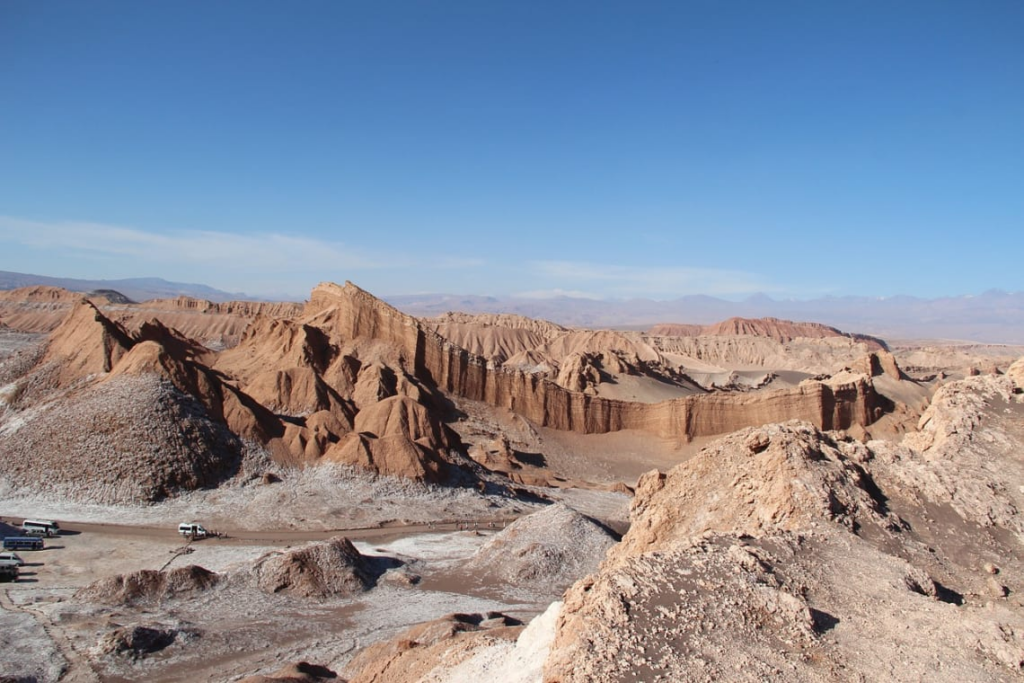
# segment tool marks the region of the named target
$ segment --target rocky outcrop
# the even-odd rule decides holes
[[[136,659],[161,651],[175,643],[192,641],[201,636],[199,630],[186,626],[167,626],[160,623],[117,628],[103,636],[92,651],[95,654],[124,656]]]
[[[168,599],[193,596],[211,589],[218,584],[219,578],[217,574],[197,565],[190,565],[167,571],[159,571],[146,569],[101,579],[77,591],[74,596],[75,601],[100,603],[109,605],[122,606],[145,604],[156,604]]]
[[[922,419],[920,432],[908,435],[900,446],[839,440],[806,424],[790,423],[740,431],[704,448],[698,455],[665,474],[651,472],[637,485],[630,530],[594,576],[578,581],[566,594],[543,677],[547,683],[649,680],[919,680],[1001,680],[1019,676],[1024,664],[1024,612],[1008,596],[1024,578],[1020,549],[1019,449],[1024,441],[1017,388],[1005,377],[985,376],[946,385]]]
[[[340,342],[361,337],[385,340],[400,348],[403,361],[411,366],[414,375],[428,379],[444,391],[515,412],[543,426],[583,433],[601,433],[630,429],[644,430],[664,437],[687,438],[727,433],[743,426],[795,419],[807,420],[823,429],[844,429],[854,424],[868,425],[883,413],[887,403],[877,395],[867,378],[844,383],[805,382],[798,387],[760,393],[756,397],[734,396],[691,396],[650,405],[604,399],[570,391],[536,375],[490,366],[485,359],[475,356],[348,282],[344,287],[327,282],[314,289],[305,311],[305,322],[322,328]]]
[[[471,664],[473,655],[496,644],[510,647],[523,630],[520,622],[499,613],[481,614],[452,614],[413,627],[391,640],[370,645],[351,661],[344,672],[349,683],[414,683],[427,680],[471,680],[451,677],[451,669],[463,664]],[[519,683],[520,679],[513,674],[492,679],[510,683]]]
[[[51,335],[43,362],[59,364],[59,381],[62,386],[66,386],[80,379],[109,372],[113,367],[133,346],[134,342],[123,328],[108,319],[90,302],[81,299],[72,309],[69,315]]]
[[[597,359],[591,354],[581,354],[575,353],[564,359],[561,363],[555,383],[559,386],[572,392],[588,392],[593,393],[596,387],[602,380],[601,371],[597,364]]]
[[[373,583],[372,573],[367,561],[347,538],[338,536],[324,543],[315,543],[302,548],[282,553],[270,553],[260,558],[251,570],[255,586],[267,593],[282,593],[305,598],[323,598],[341,595],[349,595],[367,590]]]
[[[334,681],[338,679],[335,672],[324,666],[303,662],[289,664],[269,675],[259,675],[243,677],[238,683],[319,683],[323,681]]]
[[[751,336],[771,339],[784,343],[800,338],[819,339],[831,337],[845,337],[867,344],[870,349],[887,350],[884,341],[867,335],[845,333],[835,328],[818,323],[789,321],[771,317],[752,319],[734,317],[715,324],[699,326],[695,325],[663,324],[652,326],[647,333],[653,336]]]
[[[182,492],[216,485],[239,472],[247,446],[223,424],[210,419],[202,403],[158,375],[147,373],[135,375],[121,374],[76,390],[73,400],[52,400],[44,410],[28,410],[7,421],[0,430],[0,469],[5,477],[37,494],[107,504],[120,504],[157,501]],[[145,353],[147,341],[132,350]]]
[[[889,514],[873,490],[873,483],[859,461],[867,458],[867,450],[857,442],[837,441],[806,423],[792,422],[738,431],[702,449],[698,455],[666,474],[650,472],[639,479],[632,507],[631,531],[614,551],[616,556],[636,555],[670,547],[708,531],[726,531],[757,536],[771,531],[804,529],[824,520],[851,529],[871,526],[883,533],[898,530],[901,522]]]
[[[135,345],[110,374],[109,379],[125,376],[155,375],[166,379],[181,391],[192,396],[202,403],[208,417],[227,426],[233,434],[265,444],[284,435],[284,427],[280,420],[252,398],[237,389],[205,366],[177,356],[167,347],[156,341],[144,341]]]
[[[884,350],[880,350],[868,354],[850,368],[853,372],[866,375],[870,377],[874,377],[883,375],[891,378],[897,380],[905,379],[905,376],[899,367],[893,354]]]
[[[356,415],[353,432],[347,435],[324,454],[324,461],[353,465],[389,476],[399,476],[423,482],[438,483],[446,479],[450,464],[443,456],[456,438],[426,407],[407,397],[393,396],[366,407]]]
[[[1023,361],[1017,361],[1004,376],[987,375],[970,377],[949,383],[940,388],[919,421],[917,431],[907,434],[899,445],[877,441],[869,442],[877,460],[876,469],[895,489],[914,491],[914,497],[933,505],[948,505],[959,515],[982,528],[998,528],[1013,533],[1024,543],[1024,492],[1016,482],[1024,481],[1024,463],[1019,456],[1020,443],[1011,437],[1024,437],[1024,403],[1020,400],[1024,384],[1017,378]]]

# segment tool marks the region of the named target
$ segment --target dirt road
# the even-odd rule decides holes
[[[241,529],[210,529],[216,536],[201,541],[206,544],[249,545],[262,545],[323,540],[342,535],[351,539],[382,543],[401,537],[419,534],[449,532],[468,529],[501,529],[519,516],[509,516],[503,519],[490,519],[477,522],[414,524],[398,524],[366,528],[355,528],[312,531],[288,529],[270,529],[257,531]],[[144,526],[61,521],[57,519],[62,535],[72,536],[83,533],[124,538],[144,538],[153,540],[168,541],[181,538],[176,529],[176,524],[170,523],[165,526]],[[9,527],[18,527],[23,520],[19,518],[4,518],[3,522]],[[48,543],[54,543],[59,537],[48,539]]]

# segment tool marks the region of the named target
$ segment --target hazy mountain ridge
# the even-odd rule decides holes
[[[1024,292],[1006,292],[991,290],[978,295],[929,299],[908,296],[880,297],[845,296],[803,300],[776,301],[765,295],[756,295],[742,301],[734,302],[703,295],[691,295],[668,301],[656,301],[648,299],[600,300],[564,297],[545,299],[445,295],[400,295],[385,297],[388,302],[407,313],[418,316],[437,316],[451,310],[467,313],[511,313],[571,326],[644,328],[664,323],[708,324],[734,317],[753,318],[773,317],[791,320],[811,320],[845,330],[852,330],[887,339],[911,339],[932,338],[1015,344],[1024,343]]]
[[[656,324],[686,324],[707,325],[735,317],[748,318],[774,317],[790,320],[806,320],[885,339],[946,339],[991,343],[1024,344],[1024,292],[989,290],[980,294],[929,299],[903,295],[887,297],[846,296],[801,300],[776,300],[764,294],[755,294],[742,301],[731,301],[704,295],[689,295],[665,302],[648,299],[601,300],[569,297],[535,298],[448,294],[397,294],[381,298],[405,313],[419,317],[435,317],[454,311],[470,314],[514,314],[573,327],[646,329]],[[265,298],[223,291],[205,285],[174,282],[158,278],[134,278],[114,280],[89,280],[0,271],[0,291],[36,285],[56,286],[78,292],[113,289],[134,300],[167,299],[185,296],[220,303],[235,300],[269,300]]]
[[[231,293],[201,284],[173,282],[154,277],[109,280],[103,279],[98,280],[55,277],[6,271],[0,271],[0,290],[8,290],[39,285],[58,287],[77,292],[90,292],[96,290],[115,290],[135,301],[164,298],[174,298],[181,295],[217,302],[224,302],[236,299],[254,299],[243,293]]]

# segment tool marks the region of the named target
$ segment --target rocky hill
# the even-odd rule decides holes
[[[48,333],[56,328],[81,299],[89,300],[108,318],[131,330],[135,330],[144,323],[157,320],[187,336],[215,346],[232,346],[236,344],[251,321],[258,317],[284,318],[297,316],[302,310],[302,304],[282,302],[229,301],[216,303],[207,300],[180,296],[170,299],[148,299],[140,303],[132,302],[119,292],[111,290],[95,290],[84,294],[53,286],[38,285],[17,289],[0,291],[0,317],[8,327],[25,332]]]
[[[578,577],[594,571],[609,548],[619,539],[601,525],[564,504],[557,504],[518,520],[497,534],[481,547],[466,564],[467,570],[480,573],[484,579],[526,588],[533,584],[545,587],[561,585],[566,586]]]
[[[427,680],[460,683],[502,671],[515,681],[809,681],[861,680],[1012,681],[1024,674],[1024,556],[1021,552],[1021,450],[1024,446],[1024,364],[1022,358],[1002,376],[978,376],[945,385],[915,430],[896,444],[879,441],[860,443],[797,421],[741,430],[705,447],[697,456],[666,473],[652,472],[641,479],[632,504],[632,527],[595,573],[582,578],[510,643],[478,634],[445,634],[424,647],[402,647],[400,639],[377,645],[353,661],[347,672],[353,680],[376,680],[374,672],[393,670],[395,681]]]
[[[329,596],[346,595],[366,590],[373,585],[373,577],[367,559],[363,557],[347,538],[337,537],[325,542],[311,544],[305,547],[285,552],[271,553],[257,560],[251,570],[252,579],[258,588],[267,593],[285,593],[302,597],[324,598]]]
[[[4,415],[0,428],[0,465],[21,477],[20,484],[106,501],[155,500],[194,488],[212,486],[236,476],[252,476],[261,461],[292,467],[331,461],[428,483],[468,483],[489,474],[472,461],[456,428],[464,418],[455,402],[467,402],[516,415],[535,426],[583,435],[636,431],[681,443],[753,425],[801,418],[821,429],[847,429],[859,434],[894,408],[893,401],[877,392],[873,377],[896,363],[865,360],[861,353],[833,375],[755,391],[707,391],[689,380],[648,337],[605,331],[566,330],[546,323],[505,316],[487,320],[482,332],[517,331],[545,343],[529,351],[561,365],[556,376],[517,368],[516,354],[500,365],[462,347],[437,332],[442,327],[407,316],[355,286],[326,283],[315,288],[303,309],[277,304],[214,304],[178,299],[144,308],[68,300],[59,290],[34,288],[23,303],[66,306],[61,320],[38,350],[22,352],[0,369],[5,384]],[[164,316],[144,317],[155,310],[186,312],[196,320],[224,315],[247,323],[233,346],[205,343],[167,324]],[[603,397],[593,388],[606,383],[625,387],[628,377],[688,389],[685,396],[652,402]],[[96,474],[85,486],[75,488],[75,471],[85,461]],[[446,325],[467,325],[466,319],[452,316]],[[509,467],[492,474],[511,477]],[[842,339],[848,350],[860,344]],[[509,335],[504,352],[514,350]],[[536,484],[546,477],[530,475]]]
[[[768,338],[785,343],[801,338],[814,339],[821,339],[834,337],[851,339],[867,344],[869,348],[877,350],[887,348],[884,341],[867,335],[844,333],[834,327],[812,322],[797,322],[770,317],[751,319],[747,318],[733,317],[721,322],[704,326],[671,324],[660,324],[652,326],[647,332],[652,336],[720,336],[733,337],[748,336]]]
[[[729,396],[693,396],[650,405],[603,399],[567,389],[533,374],[502,367],[496,369],[485,360],[457,346],[417,321],[348,283],[343,287],[331,284],[317,286],[306,309],[308,323],[332,330],[339,339],[372,338],[390,342],[400,350],[403,362],[413,364],[411,373],[454,395],[511,410],[540,425],[580,433],[598,433],[632,429],[685,438],[726,433],[738,427],[793,418],[807,419],[826,429],[843,429],[855,424],[868,425],[883,413],[885,401],[876,396],[868,378],[838,383],[813,382],[749,399]]]
[[[1016,596],[1024,578],[1019,541],[1020,520],[1019,468],[1021,388],[1001,378],[983,378],[950,385],[922,421],[923,432],[907,436],[895,457],[881,441],[865,445],[841,441],[800,424],[763,427],[734,434],[666,474],[651,473],[638,485],[631,530],[594,577],[580,582],[568,592],[545,669],[544,681],[635,680],[839,680],[1012,680],[1024,668],[1024,610]],[[975,455],[941,445],[941,436],[973,446]],[[935,478],[947,470],[958,484],[950,489]]]

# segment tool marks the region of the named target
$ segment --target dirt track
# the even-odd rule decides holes
[[[462,530],[484,529],[500,529],[519,516],[515,515],[498,520],[486,520],[472,523],[394,524],[378,527],[313,531],[298,531],[287,529],[269,529],[262,532],[242,529],[210,529],[216,536],[198,541],[208,545],[269,545],[324,540],[340,535],[356,540],[364,540],[370,542],[384,542],[417,534],[450,532]],[[92,535],[120,537],[141,537],[163,541],[181,538],[173,525],[162,527],[76,522],[66,522],[58,520],[63,535],[47,540],[48,545],[57,542],[61,537],[86,533]],[[5,518],[5,522],[10,526],[19,526],[23,520],[19,518]]]

